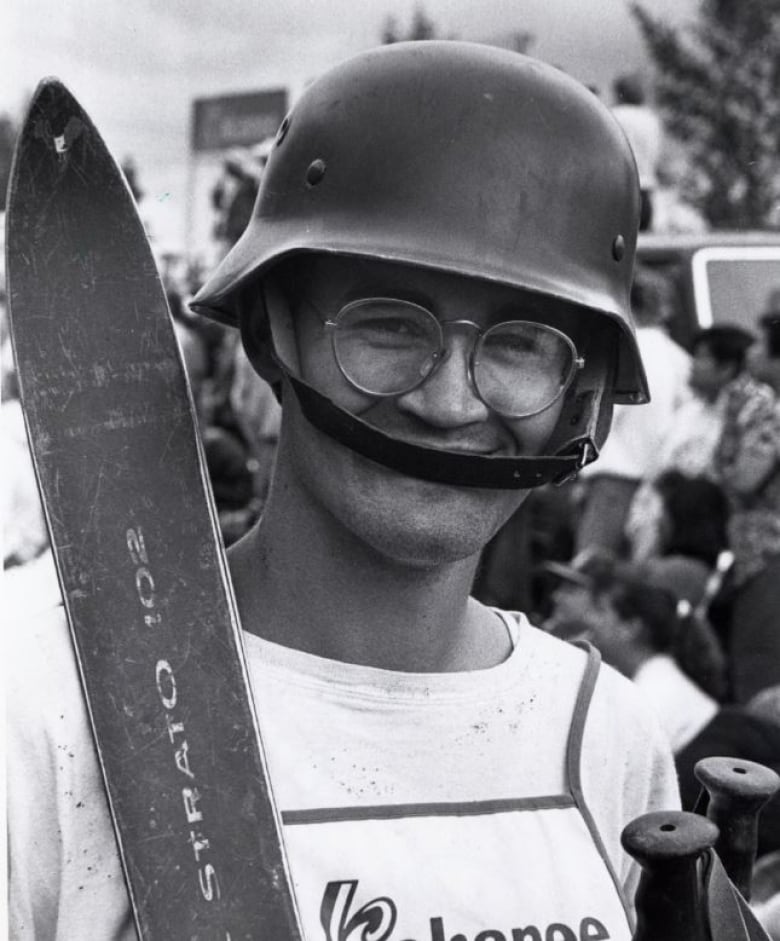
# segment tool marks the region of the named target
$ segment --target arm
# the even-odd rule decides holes
[[[743,499],[749,497],[760,489],[778,465],[778,450],[780,439],[780,414],[771,394],[762,387],[751,386],[746,390],[731,390],[727,402],[723,432],[715,454],[715,465],[718,476],[724,487],[734,497]]]

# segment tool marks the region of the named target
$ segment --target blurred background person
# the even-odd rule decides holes
[[[633,151],[639,176],[641,200],[640,231],[646,231],[652,228],[654,195],[658,185],[657,170],[663,145],[663,126],[660,118],[652,106],[647,103],[642,78],[638,73],[620,75],[613,83],[615,102],[611,111],[624,131]]]
[[[730,511],[728,529],[729,546],[734,555],[732,609],[728,648],[735,701],[745,703],[764,688],[780,683],[780,412],[773,388],[753,378],[746,368],[747,352],[755,338],[738,325],[720,324],[701,331],[694,339],[692,385],[714,403],[722,417],[722,430],[712,457],[712,476],[728,497]]]
[[[771,386],[776,396],[780,394],[780,288],[775,288],[768,296],[765,309],[759,319],[762,332],[761,340],[750,348],[748,363],[751,373],[757,379]]]
[[[780,686],[767,688],[744,704],[724,704],[702,730],[675,755],[683,809],[694,810],[702,787],[694,775],[694,767],[700,759],[713,756],[730,757],[758,762],[780,773]],[[780,851],[780,792],[765,807],[759,819],[758,857]]]
[[[0,515],[3,527],[3,614],[10,624],[21,616],[33,614],[58,604],[61,599],[53,557],[51,552],[32,459],[29,451],[11,347],[4,293],[0,286],[0,324],[2,375],[2,404],[0,408],[0,449],[2,453],[2,466],[0,470]]]
[[[690,357],[669,335],[663,324],[666,312],[665,281],[647,269],[638,269],[632,286],[631,301],[637,325],[637,338],[648,380],[651,402],[639,408],[615,406],[611,430],[598,459],[580,474],[582,497],[579,522],[576,526],[575,551],[597,546],[617,555],[626,554],[627,545],[624,531],[631,503],[641,483],[657,475],[662,443],[679,409],[692,397],[689,385]]]
[[[217,220],[214,230],[214,235],[224,254],[231,248],[243,233],[251,217],[260,182],[273,142],[273,138],[268,138],[251,147],[235,148],[227,154],[223,162],[222,175],[212,190],[211,197],[212,208],[217,212]]]
[[[674,752],[679,751],[707,724],[718,710],[717,700],[704,689],[694,674],[701,664],[694,662],[682,664],[677,654],[679,634],[684,628],[678,613],[678,598],[664,586],[653,581],[649,571],[631,568],[599,550],[582,553],[570,566],[550,564],[550,569],[560,577],[560,583],[554,594],[554,610],[545,627],[554,634],[569,640],[586,639],[599,649],[605,661],[617,669],[641,688],[655,711]]]
[[[2,477],[0,491],[2,495],[3,543],[3,564],[6,569],[22,565],[37,558],[48,547],[48,538],[32,460],[28,447],[12,352],[9,327],[4,303],[0,301],[0,325],[2,372],[2,405],[0,409],[0,437],[2,441]]]

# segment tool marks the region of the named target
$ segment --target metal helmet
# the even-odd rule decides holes
[[[615,324],[615,349],[601,356],[599,376],[609,367],[609,380],[596,406],[561,417],[571,428],[568,442],[554,434],[557,446],[580,443],[577,466],[593,457],[608,431],[612,403],[647,401],[647,386],[634,335],[629,300],[638,225],[639,189],[634,159],[624,134],[605,106],[582,85],[555,68],[514,52],[466,42],[433,41],[395,44],[371,50],[340,65],[311,85],[282,123],[264,173],[253,216],[245,232],[192,302],[196,310],[225,324],[239,325],[245,288],[282,259],[303,252],[364,257],[409,264],[501,283],[554,298],[581,309],[583,316],[601,315]],[[293,387],[307,398],[303,411],[319,426],[362,453],[362,433],[332,408],[328,419],[297,378]],[[507,467],[495,483],[483,484],[477,471],[475,486],[524,486],[544,482],[536,473],[517,475]],[[398,443],[390,439],[368,456],[387,464]],[[547,480],[575,469],[569,453],[566,464],[542,473]],[[432,449],[431,466],[447,464],[446,453]],[[580,378],[569,398],[581,400],[586,379]],[[535,459],[482,458],[493,463]],[[459,471],[463,461],[455,461],[454,477],[469,477]]]

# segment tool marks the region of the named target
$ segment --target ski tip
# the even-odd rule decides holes
[[[75,113],[73,112],[83,113],[83,110],[74,96],[59,78],[52,76],[47,76],[40,80],[30,101],[28,112],[28,116],[41,115],[54,117],[65,112]]]
[[[33,94],[33,99],[43,92],[49,89],[58,89],[67,90],[65,84],[57,76],[49,75],[40,79]]]
[[[22,172],[24,163],[29,163],[32,154],[48,154],[55,159],[66,155],[76,140],[86,134],[92,134],[94,130],[86,113],[77,100],[61,80],[55,77],[45,77],[39,82],[31,99],[16,144],[14,160],[9,187],[8,201],[10,202],[17,176]]]

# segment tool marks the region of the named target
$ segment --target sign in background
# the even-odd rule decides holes
[[[737,323],[755,333],[759,333],[758,318],[766,310],[770,293],[780,287],[780,246],[765,246],[703,248],[694,255],[692,265],[694,285],[701,325],[706,327],[714,323]]]
[[[193,103],[191,148],[196,153],[218,151],[233,147],[251,146],[275,134],[287,110],[288,98],[287,89],[274,89],[265,91],[197,99]]]
[[[199,259],[208,270],[220,260],[225,249],[214,240],[215,214],[211,196],[223,173],[225,154],[235,148],[250,148],[275,135],[289,107],[289,97],[287,88],[276,88],[243,93],[194,99],[191,108],[191,127],[184,246],[185,254],[191,259]]]

